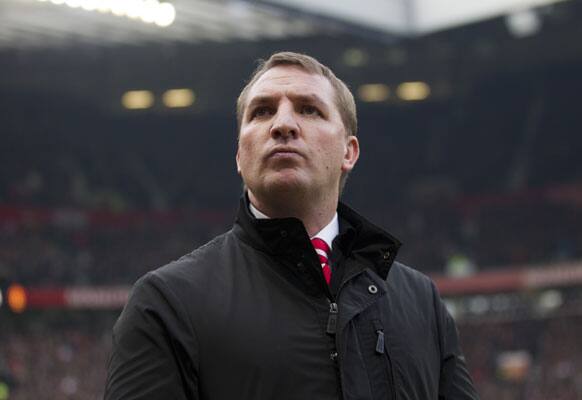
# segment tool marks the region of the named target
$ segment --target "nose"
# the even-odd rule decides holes
[[[293,106],[290,104],[281,104],[278,109],[270,131],[271,136],[275,139],[284,139],[284,140],[296,138],[299,132],[299,126],[295,117]]]

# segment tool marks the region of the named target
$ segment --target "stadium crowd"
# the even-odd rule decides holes
[[[116,316],[116,312],[77,311],[71,312],[60,311],[50,313],[13,316],[0,332],[0,400],[23,400],[49,398],[57,400],[77,400],[98,399],[102,397],[107,356],[111,347],[110,327]],[[578,400],[582,395],[582,350],[578,344],[582,331],[582,317],[555,316],[544,320],[511,320],[494,323],[460,323],[461,338],[468,364],[481,398],[507,400]],[[3,398],[2,386],[6,391]]]
[[[12,220],[5,218],[0,224],[0,276],[6,280],[35,285],[130,284],[146,272],[189,252],[215,235],[227,229],[230,213],[225,211],[211,220],[193,216],[186,221],[158,221],[155,214],[146,213],[138,220],[127,219],[122,223],[111,221],[109,215],[98,214],[89,222],[79,223],[77,218],[67,220],[58,216],[44,221],[36,221],[25,213]],[[517,204],[481,206],[478,211],[465,215],[461,208],[438,204],[416,208],[413,213],[399,213],[396,207],[392,213],[378,213],[375,218],[390,232],[394,232],[404,243],[400,256],[402,261],[426,273],[455,273],[455,265],[464,262],[470,271],[499,268],[509,265],[524,265],[574,260],[582,256],[582,228],[580,210],[574,207],[557,206],[551,203],[536,203],[529,205]],[[113,214],[118,219],[125,214]],[[544,230],[533,228],[543,226]]]

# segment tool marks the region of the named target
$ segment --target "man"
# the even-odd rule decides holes
[[[456,327],[429,278],[393,260],[400,242],[338,201],[345,179],[359,158],[355,104],[349,89],[327,68],[309,56],[289,52],[275,54],[258,68],[238,99],[239,141],[236,162],[246,188],[233,229],[178,260],[140,278],[115,328],[105,399],[202,399],[207,400],[256,399],[477,399],[459,347]]]

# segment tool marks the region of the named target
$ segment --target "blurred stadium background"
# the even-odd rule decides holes
[[[582,3],[575,0],[496,0],[469,2],[460,0],[258,1],[222,0],[113,1],[97,0],[1,0],[0,13],[0,399],[96,399],[102,396],[111,329],[133,282],[144,273],[195,248],[231,225],[242,188],[233,163],[236,146],[235,99],[257,60],[279,50],[302,51],[319,58],[348,83],[357,96],[363,156],[348,185],[343,199],[404,241],[400,260],[434,277],[452,313],[457,318],[468,363],[482,399],[582,399],[582,23]]]

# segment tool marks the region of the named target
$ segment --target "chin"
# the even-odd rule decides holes
[[[271,182],[265,186],[265,192],[269,192],[288,193],[290,194],[305,191],[306,185],[300,181],[294,180],[276,180],[278,181]]]
[[[262,194],[269,197],[281,195],[290,196],[295,196],[308,190],[309,186],[307,182],[295,174],[278,174],[275,176],[271,176],[263,181],[259,190]]]

